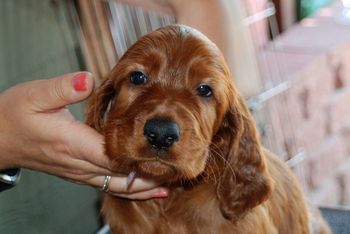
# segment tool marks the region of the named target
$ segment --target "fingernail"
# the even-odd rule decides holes
[[[87,75],[89,75],[85,72],[81,72],[77,74],[73,77],[73,86],[76,91],[86,91],[87,89]]]
[[[166,191],[162,190],[163,191],[160,191],[154,194],[153,197],[156,198],[163,198],[168,197],[169,193],[170,192]]]

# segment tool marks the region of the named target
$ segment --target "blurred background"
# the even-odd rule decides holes
[[[93,72],[98,82],[104,78],[129,46],[141,36],[162,26],[174,23],[184,23],[200,29],[219,45],[225,55],[239,90],[246,100],[255,118],[265,146],[280,155],[296,174],[308,199],[318,206],[344,211],[350,208],[350,0],[229,0],[207,1],[189,0],[185,1],[97,0],[0,0],[0,92],[20,82],[53,77],[66,73],[84,70]],[[23,169],[21,183],[13,189],[0,193],[0,233],[96,233],[102,225],[99,213],[99,191],[85,186],[72,184],[52,176]],[[70,108],[77,118],[84,120],[84,104],[78,104]],[[205,12],[206,3],[221,5],[210,9],[219,11],[222,18],[211,18],[213,12]],[[192,20],[186,17],[187,3],[199,11],[191,11]],[[218,31],[212,38],[213,28]]]

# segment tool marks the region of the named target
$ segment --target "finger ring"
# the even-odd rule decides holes
[[[107,175],[109,176],[105,176],[102,187],[102,191],[107,192],[109,191],[109,185],[111,178],[111,176]]]

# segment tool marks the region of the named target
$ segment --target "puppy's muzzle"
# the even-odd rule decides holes
[[[174,122],[169,120],[159,118],[155,118],[153,119],[148,120],[144,126],[144,135],[151,146],[159,150],[164,149],[162,150],[167,149],[171,147],[180,137],[180,129],[177,123]]]

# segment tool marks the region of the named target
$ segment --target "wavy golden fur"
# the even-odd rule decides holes
[[[295,178],[287,166],[271,153],[262,148],[254,122],[243,100],[234,87],[229,70],[219,50],[211,41],[194,29],[179,24],[162,28],[143,37],[132,46],[123,56],[107,78],[97,90],[88,109],[87,123],[105,136],[106,153],[111,160],[113,169],[118,172],[127,173],[134,171],[140,176],[163,181],[172,189],[167,199],[153,199],[145,201],[132,201],[108,195],[104,196],[102,212],[113,233],[208,233],[271,234],[275,233],[288,234],[309,234],[309,214],[301,191]],[[155,117],[175,122],[179,129],[179,139],[168,148],[156,149],[146,139],[144,130],[146,122]],[[129,80],[134,71],[141,72],[148,78],[143,82],[135,84]],[[202,85],[211,91],[210,95],[203,95],[197,88]]]

